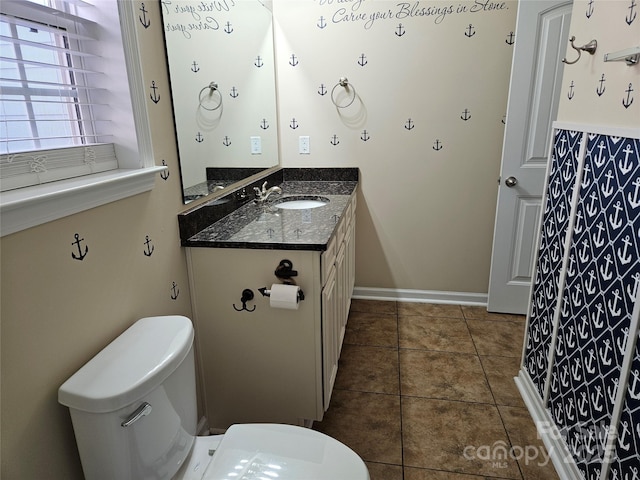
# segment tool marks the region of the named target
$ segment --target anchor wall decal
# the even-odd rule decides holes
[[[297,58],[295,54],[292,54],[290,58],[289,64],[294,67],[298,65],[299,64],[299,60]]]
[[[326,95],[328,92],[328,91],[323,83],[322,83],[317,93],[322,96]]]
[[[404,36],[406,32],[406,30],[401,23],[400,23],[395,31],[395,35],[399,37]]]
[[[256,67],[260,68],[264,66],[264,63],[261,57],[262,56],[257,56],[255,61],[254,64]]]
[[[239,95],[239,93],[235,85],[231,89],[230,93],[229,95],[233,98],[237,98]]]
[[[324,17],[322,16],[321,16],[317,24],[316,24],[318,28],[323,29],[327,26],[327,24]]]
[[[436,139],[433,146],[432,145],[433,150],[438,151],[442,150],[443,147],[442,144],[439,139]]]
[[[84,241],[84,238],[79,238],[79,234],[75,232],[74,236],[75,240],[71,245],[76,245],[78,250],[78,255],[76,255],[73,251],[71,254],[73,259],[79,260],[82,261],[87,256],[88,252],[88,246],[85,245],[84,250],[83,252],[82,248],[80,243]]]
[[[150,19],[147,19],[146,14],[148,13],[145,7],[145,3],[141,3],[141,8],[139,9],[142,13],[142,16],[139,16],[139,20],[145,29],[149,27],[151,23]]]
[[[200,69],[196,61],[194,61],[191,67],[191,71],[195,73],[197,73]]]
[[[204,140],[204,136],[200,133],[202,132],[198,132],[196,136],[195,137],[195,141],[198,143],[202,143]]]
[[[268,129],[269,128],[269,124],[267,120],[264,117],[262,121],[260,124],[260,128],[264,130]]]
[[[363,67],[368,64],[368,62],[364,53],[359,57],[357,64]]]
[[[475,28],[474,28],[472,24],[469,24],[468,28],[466,30],[465,28],[465,33],[464,33],[466,37],[470,38],[476,34]]]
[[[299,124],[294,117],[290,123],[290,128],[295,130],[295,129],[299,128]]]
[[[568,95],[568,99],[571,100],[573,99],[574,95],[574,81],[572,80],[571,82],[569,91]]]
[[[515,35],[513,31],[511,32],[510,32],[505,41],[508,45],[513,45],[515,42]]]
[[[465,121],[468,121],[471,117],[470,112],[469,110],[465,108],[465,109],[463,112],[463,113],[460,118]]]
[[[606,81],[605,78],[605,74],[603,73],[600,80],[599,81],[599,85],[597,89],[596,88],[596,92],[600,97],[604,93],[606,88],[605,89],[604,82]]]
[[[627,98],[622,100],[622,103],[625,108],[629,108],[629,106],[633,103],[634,99],[631,95],[631,94],[634,90],[632,87],[632,83],[629,83],[629,86],[627,90],[624,91],[627,93]]]
[[[177,300],[177,299],[179,295],[180,291],[175,281],[173,283],[172,281],[171,294],[170,298],[173,300]]]
[[[404,127],[404,128],[408,130],[413,130],[411,129],[415,128],[415,125],[411,118],[409,118]]]
[[[145,248],[143,252],[145,256],[150,257],[153,253],[155,249],[150,240],[148,235],[146,235],[145,238],[145,243],[144,241]]]
[[[335,134],[334,133],[330,142],[333,146],[337,146],[340,142],[339,143],[338,136]]]
[[[228,20],[227,22],[224,29],[225,33],[230,34],[234,31],[234,30],[230,22]]]
[[[229,136],[225,136],[222,143],[223,143],[224,146],[229,147],[231,144],[232,143]]]
[[[367,141],[370,139],[370,135],[368,133],[366,129],[364,129],[360,137],[361,139],[362,140],[366,142]]]
[[[585,13],[587,18],[591,18],[594,12],[594,0],[589,0],[588,6],[587,9]]]
[[[161,172],[160,175],[161,178],[166,181],[169,178],[170,174],[170,173],[168,169]],[[162,166],[167,166],[165,161],[163,158],[162,162]]]
[[[160,100],[160,96],[157,92],[158,87],[156,86],[156,82],[152,81],[151,85],[152,93],[150,93],[150,97],[153,102],[157,104]]]
[[[629,7],[629,15],[625,17],[625,20],[628,25],[631,25],[636,18],[638,12],[634,12],[634,7],[638,6],[637,5],[635,1],[636,0],[631,0],[631,3]]]

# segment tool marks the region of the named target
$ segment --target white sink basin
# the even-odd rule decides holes
[[[318,196],[294,196],[290,197],[285,197],[274,204],[275,208],[296,210],[301,209],[310,209],[320,207],[325,205],[330,201],[327,198]]]

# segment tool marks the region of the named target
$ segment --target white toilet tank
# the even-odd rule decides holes
[[[161,316],[140,319],[93,358],[59,388],[58,401],[69,408],[84,473],[87,480],[132,480],[171,479],[189,453],[195,439],[197,416],[193,341],[194,335],[192,323],[188,318],[180,316]]]

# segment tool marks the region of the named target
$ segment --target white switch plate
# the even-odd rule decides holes
[[[310,154],[310,137],[308,136],[300,136],[299,139],[299,153],[302,154]]]
[[[252,136],[251,139],[251,154],[253,155],[260,154],[262,153],[261,138],[260,136]]]

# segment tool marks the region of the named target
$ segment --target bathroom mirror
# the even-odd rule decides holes
[[[204,2],[200,0],[162,0],[162,15],[167,58],[170,79],[184,203],[223,189],[261,171],[278,164],[276,101],[272,14],[268,2],[257,0],[221,0]]]

